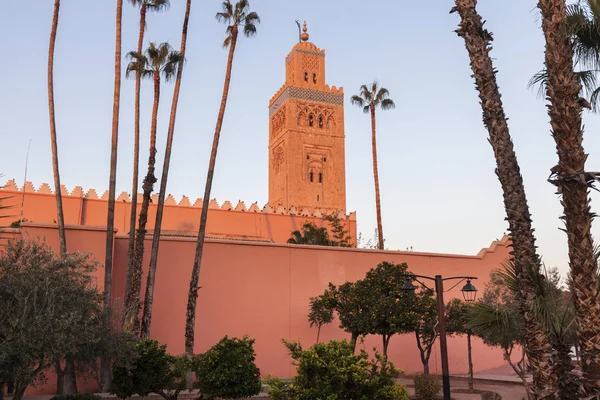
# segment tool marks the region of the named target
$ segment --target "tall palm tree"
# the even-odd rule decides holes
[[[188,25],[191,6],[191,0],[187,0],[182,31],[182,35],[180,51],[180,62],[177,71],[172,103],[165,154],[160,185],[159,197],[157,207],[155,225],[153,237],[149,270],[145,295],[141,334],[141,338],[149,338],[150,334],[154,287],[160,239],[161,228],[165,197],[175,126],[178,101],[181,85],[182,75],[186,49]]]
[[[352,96],[351,103],[363,108],[364,113],[370,113],[371,119],[372,139],[373,169],[375,185],[376,212],[377,216],[378,248],[384,250],[384,241],[382,225],[378,168],[377,156],[376,133],[376,110],[379,106],[383,110],[387,110],[395,108],[395,103],[389,97],[389,92],[386,88],[380,87],[376,81],[369,86],[363,84],[360,89],[360,94]]]
[[[573,283],[577,325],[577,333],[582,349],[582,367],[584,383],[590,395],[600,393],[600,314],[600,302],[598,286],[597,265],[591,231],[591,227],[593,216],[590,210],[589,188],[597,178],[596,174],[585,172],[585,162],[587,158],[582,145],[583,135],[581,116],[582,106],[579,95],[581,87],[574,72],[573,61],[573,47],[566,24],[566,9],[565,0],[540,0],[538,4],[542,18],[542,27],[546,41],[545,52],[545,67],[548,75],[546,90],[552,134],[555,141],[559,160],[558,164],[552,168],[552,182],[557,186],[564,209],[571,272]]]
[[[136,73],[135,91],[134,144],[133,170],[130,221],[129,239],[128,248],[128,260],[126,282],[125,298],[127,298],[131,282],[131,272],[134,255],[135,232],[137,212],[137,200],[139,172],[139,138],[140,104],[141,74]],[[146,25],[146,17],[147,11],[152,11],[159,12],[165,10],[170,5],[169,0],[128,0],[132,5],[140,7],[140,16],[138,42],[137,52],[141,54],[143,50],[143,43]]]
[[[48,95],[49,121],[51,142],[52,160],[55,188],[55,194],[57,209],[57,217],[59,234],[60,252],[62,256],[66,255],[67,250],[63,208],[59,169],[55,116],[54,94],[53,85],[53,76],[54,54],[59,15],[60,4],[60,0],[55,0],[54,7],[52,25],[50,36],[48,59]]]
[[[213,140],[204,194],[197,242],[189,290],[186,316],[185,345],[186,354],[192,357],[194,348],[195,320],[199,277],[205,237],[209,203],[217,153],[220,135],[225,112],[231,79],[233,60],[240,27],[243,29],[243,33],[247,38],[256,35],[257,31],[256,25],[261,22],[258,13],[249,11],[250,5],[248,0],[239,0],[234,6],[230,0],[226,0],[222,4],[223,11],[216,14],[216,19],[227,24],[226,30],[227,36],[223,43],[224,48],[229,47],[229,51],[223,92]]]
[[[117,0],[116,9],[115,57],[114,78],[114,88],[111,143],[111,150],[109,180],[109,193],[107,219],[106,251],[105,260],[104,293],[104,306],[106,310],[110,307],[112,299],[112,275],[114,232],[115,199],[116,187],[116,178],[119,122],[121,79],[121,43],[122,21],[122,10],[123,0]],[[104,389],[110,388],[110,361],[104,356],[101,361],[101,381]]]
[[[523,317],[523,337],[533,377],[533,392],[538,399],[556,395],[558,382],[554,367],[553,349],[551,339],[547,330],[535,316],[536,298],[531,274],[526,274],[527,268],[533,268],[539,274],[541,262],[536,250],[534,235],[522,177],[510,134],[490,54],[492,35],[483,26],[481,17],[476,10],[476,0],[455,0],[455,6],[451,12],[459,12],[461,20],[457,34],[464,39],[483,112],[483,122],[489,133],[489,141],[492,146],[496,160],[496,173],[502,186],[505,209],[511,235],[516,274],[519,278],[519,310]]]
[[[136,235],[135,251],[130,290],[126,301],[124,325],[124,329],[135,334],[139,333],[140,291],[143,265],[144,244],[150,199],[156,179],[155,175],[157,118],[160,95],[161,74],[167,82],[174,76],[181,59],[180,53],[173,50],[168,43],[163,43],[158,46],[152,42],[144,54],[133,52],[128,53],[131,61],[127,69],[127,74],[134,72],[145,78],[152,78],[154,85],[154,99],[152,115],[148,169],[143,185],[143,198],[139,218],[139,224]]]

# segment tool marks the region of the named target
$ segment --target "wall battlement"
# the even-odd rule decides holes
[[[328,214],[325,211],[318,208],[314,209],[299,209],[293,206],[288,209],[282,206],[274,207],[268,203],[261,207],[256,201],[248,207],[244,201],[239,200],[234,208],[232,201],[226,200],[221,204],[214,198],[209,203],[209,209],[238,212],[254,212],[259,213],[322,218]],[[0,187],[0,192],[29,193],[54,196],[54,192],[48,183],[43,183],[36,189],[32,182],[28,181],[19,189],[14,179],[8,181],[4,186]],[[65,185],[61,185],[62,196],[88,200],[93,200],[108,201],[108,190],[104,191],[101,196],[93,187],[86,192],[81,186],[75,186],[70,192]],[[172,206],[197,208],[201,209],[202,203],[202,199],[198,198],[192,203],[189,197],[183,196],[178,202],[170,193],[165,199],[165,206]],[[131,203],[131,196],[126,192],[122,192],[116,197],[116,202],[121,203]],[[341,220],[356,221],[356,213],[353,212],[347,215],[341,212],[337,215]],[[151,198],[153,206],[158,203],[158,194],[153,194]],[[138,194],[137,202],[142,203],[142,195]]]

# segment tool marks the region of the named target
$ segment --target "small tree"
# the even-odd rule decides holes
[[[334,299],[334,308],[338,316],[340,323],[340,328],[351,334],[351,343],[355,346],[359,337],[369,334],[371,325],[369,320],[370,316],[364,306],[368,301],[370,295],[364,281],[358,281],[356,282],[347,282],[337,287],[330,282],[328,290],[332,295]]]
[[[438,319],[435,299],[430,290],[426,289],[415,293],[415,302],[411,310],[413,314],[413,318],[409,318],[414,322],[412,329],[415,335],[425,376],[429,374],[429,361],[432,349],[438,335]]]
[[[328,343],[316,344],[307,350],[303,350],[300,343],[283,341],[289,350],[297,368],[297,374],[293,379],[291,384],[286,384],[277,378],[268,378],[269,396],[272,400],[327,399],[367,399],[390,400],[409,400],[407,389],[393,380],[399,376],[399,372],[389,361],[375,353],[375,359],[369,360],[367,353],[363,350],[358,355],[354,354],[354,345],[345,341],[332,341]]]
[[[321,327],[325,324],[331,323],[333,320],[334,315],[333,315],[335,304],[335,299],[330,291],[326,291],[323,295],[316,297],[311,297],[310,302],[310,310],[308,316],[308,320],[310,324],[310,327],[317,326],[317,335],[316,342],[319,343],[320,333]]]
[[[346,227],[342,224],[340,219],[337,214],[333,213],[325,217],[329,223],[335,245],[342,247],[352,247],[351,241],[352,239]]]
[[[115,361],[112,368],[113,378],[111,392],[124,400],[136,394],[143,397],[153,393],[157,394],[166,400],[176,399],[181,391],[185,389],[186,384],[185,377],[189,364],[187,357],[176,357],[166,352],[166,345],[161,345],[158,341],[143,339],[144,340],[130,342],[128,351],[121,354]]]
[[[63,360],[68,359],[75,365],[83,366],[92,364],[97,360],[104,345],[112,336],[110,326],[106,325],[106,316],[103,310],[102,296],[98,292],[91,275],[97,264],[86,255],[73,254],[57,257],[45,243],[21,240],[9,243],[4,253],[0,258],[0,350],[0,382],[15,382],[14,400],[21,399],[27,386],[43,381],[43,372]]]
[[[216,398],[231,399],[247,398],[259,394],[261,390],[260,372],[255,363],[255,353],[253,348],[254,340],[245,336],[241,339],[235,338],[229,338],[225,336],[221,341],[199,357],[196,370],[201,398],[207,397],[212,400]]]
[[[472,351],[471,338],[474,332],[470,329],[468,318],[469,308],[469,304],[458,299],[453,299],[446,305],[446,319],[447,323],[446,328],[447,335],[467,335],[468,363],[468,384],[469,390],[473,390],[473,372]]]

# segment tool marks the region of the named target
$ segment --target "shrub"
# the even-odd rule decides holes
[[[434,400],[438,395],[441,389],[441,385],[436,377],[429,375],[418,375],[414,377],[415,393],[415,398],[419,400]]]
[[[166,345],[162,345],[155,340],[142,340],[138,342],[131,342],[128,350],[119,355],[113,364],[112,371],[113,378],[111,392],[121,398],[127,398],[137,394],[141,396],[146,396],[152,392],[166,398],[176,398],[180,391],[185,389],[185,375],[188,363],[186,357],[176,357],[166,352]]]
[[[502,396],[499,394],[495,392],[490,391],[486,391],[481,394],[481,399],[484,400],[502,400]]]
[[[399,376],[399,371],[377,354],[373,360],[369,360],[367,353],[363,351],[358,355],[354,355],[354,345],[343,340],[317,344],[307,350],[303,350],[299,343],[283,341],[289,350],[297,368],[297,376],[288,384],[277,378],[268,378],[266,382],[269,387],[269,395],[272,400],[336,399],[367,399],[390,400],[408,400],[409,396],[405,387],[393,381]]]
[[[100,396],[88,393],[82,393],[78,394],[71,394],[57,395],[50,398],[50,400],[104,400]]]
[[[225,336],[222,340],[198,358],[195,370],[198,381],[198,388],[201,394],[209,398],[235,399],[251,397],[260,393],[261,389],[260,371],[255,363],[255,353],[253,348],[254,340],[247,337],[240,339]]]

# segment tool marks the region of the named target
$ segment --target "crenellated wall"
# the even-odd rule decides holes
[[[306,220],[321,226],[326,226],[324,219],[326,212],[320,209],[298,209],[294,207],[287,209],[280,206],[275,208],[268,204],[261,207],[256,202],[248,206],[241,200],[236,203],[227,200],[220,204],[214,198],[209,204],[209,216],[207,226],[207,237],[238,240],[284,243],[289,239],[292,231],[299,229]],[[55,223],[57,218],[55,194],[48,184],[44,183],[37,188],[30,182],[19,188],[13,180],[9,180],[0,191],[0,198],[5,198],[1,203],[11,208],[0,210],[0,217],[7,216],[2,222],[6,224],[20,219],[21,211],[25,220],[38,223]],[[104,191],[101,195],[94,189],[84,190],[80,185],[69,191],[63,184],[62,189],[65,224],[72,225],[106,227],[108,191]],[[184,196],[178,201],[170,194],[165,200],[164,213],[161,234],[167,236],[196,236],[198,229],[202,202],[199,198],[192,202],[189,197]],[[130,223],[131,199],[128,193],[124,192],[117,196],[115,208],[115,228],[119,234],[129,232]],[[339,213],[339,218],[349,231],[354,243],[356,239],[356,213],[347,214]],[[149,209],[148,228],[150,232],[154,227],[158,195],[154,194]],[[143,199],[140,193],[137,200],[139,205]]]

